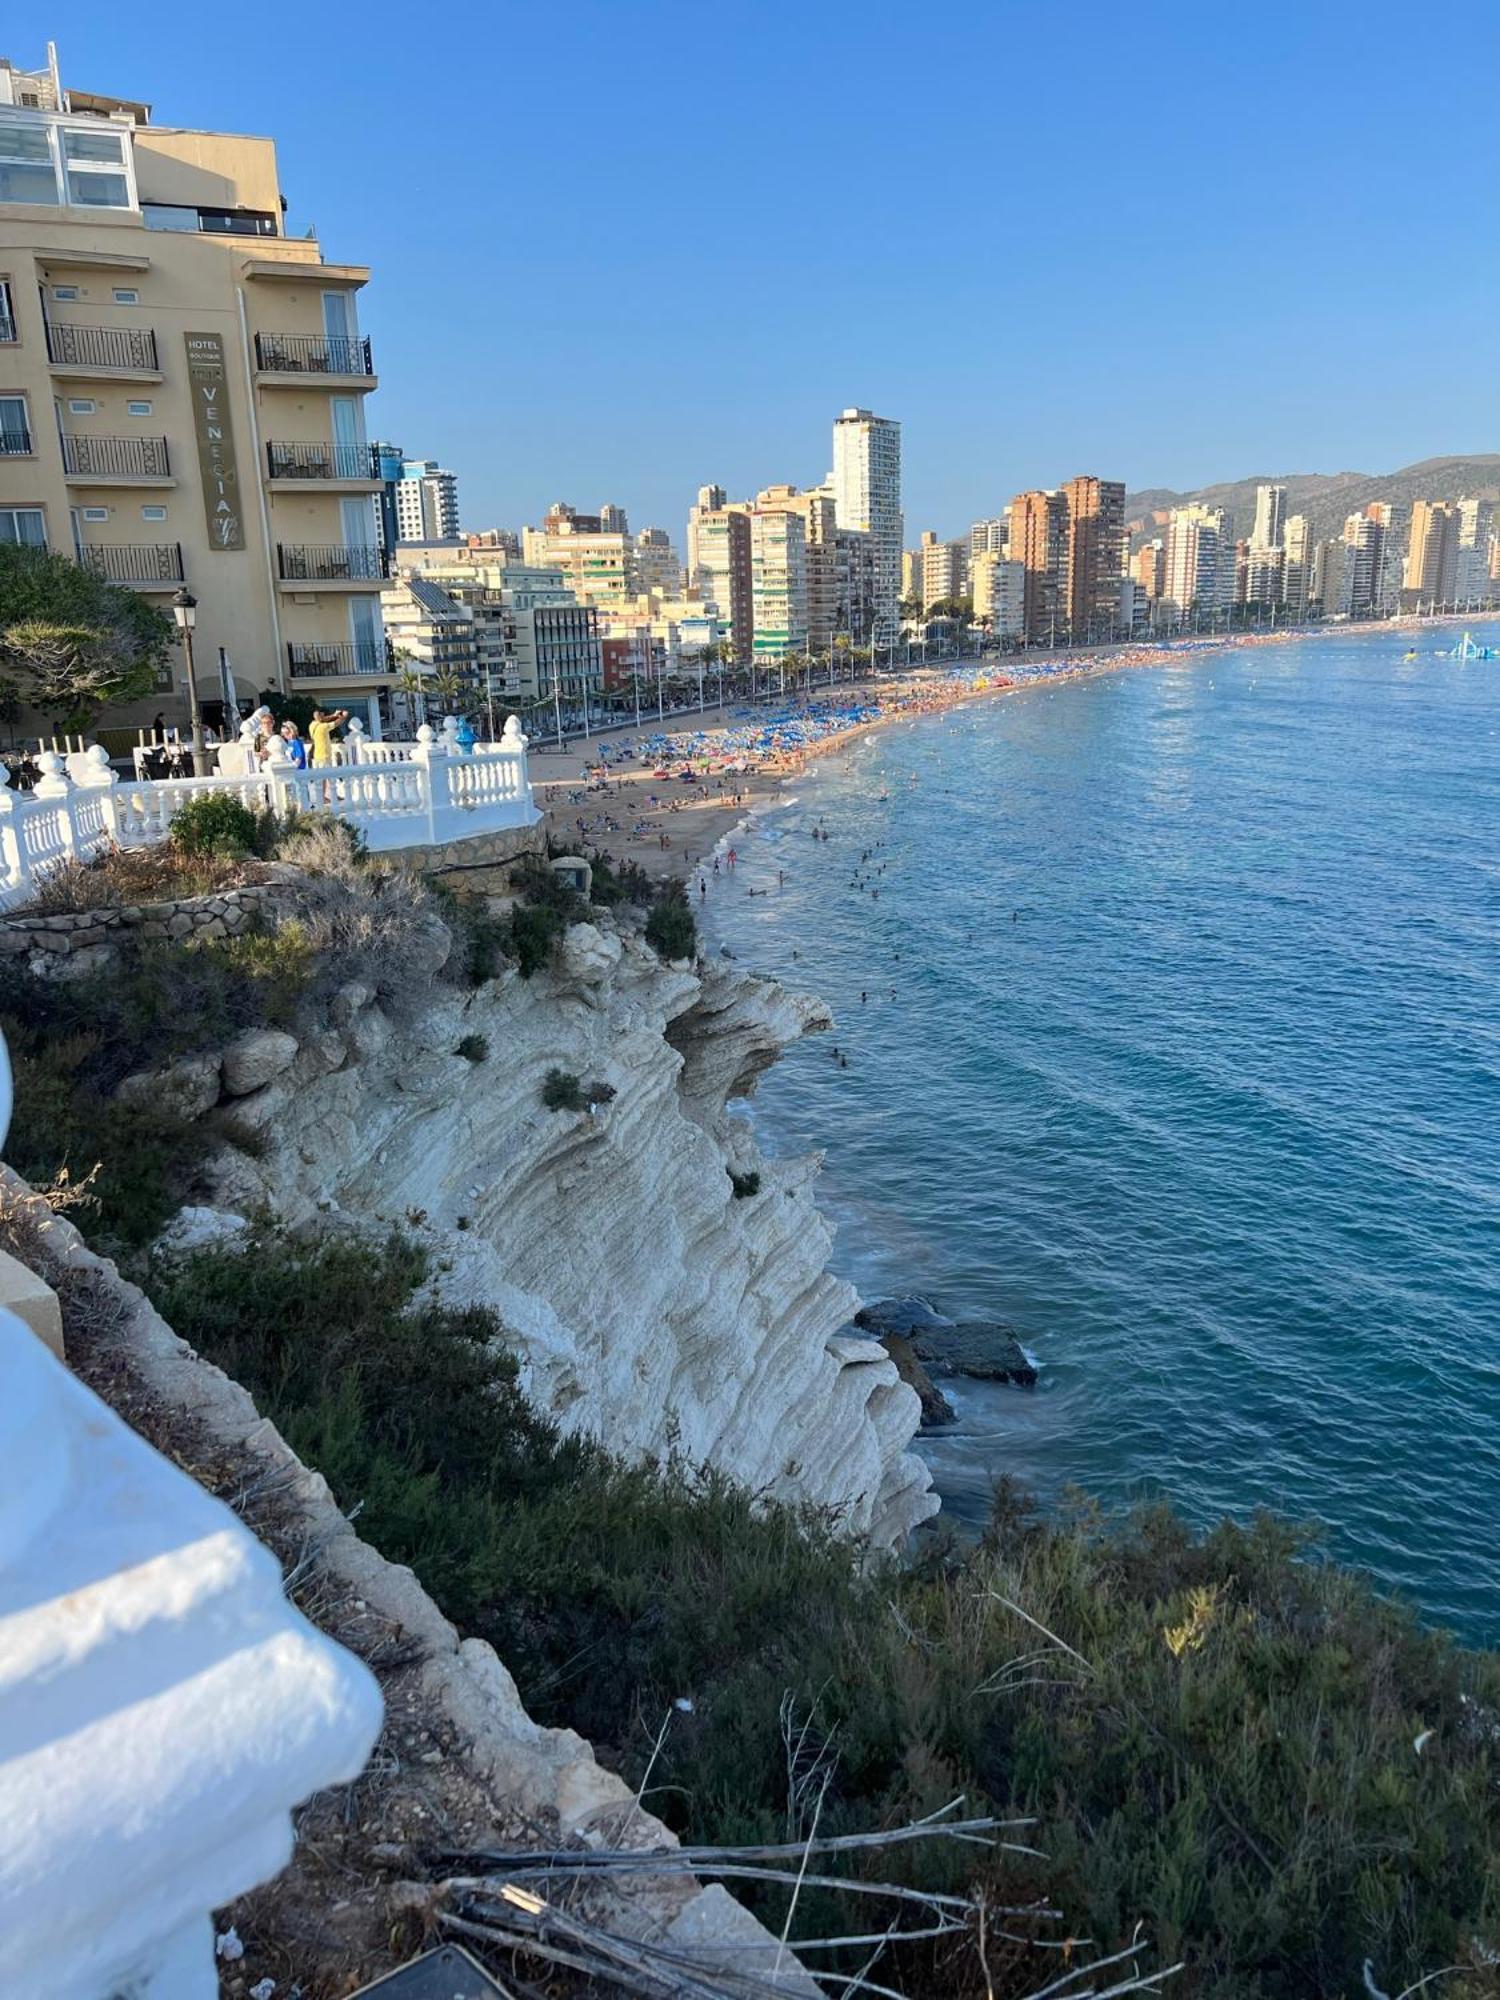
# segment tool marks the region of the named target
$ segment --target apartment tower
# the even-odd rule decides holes
[[[357,298],[370,273],[361,265],[328,262],[310,235],[288,235],[272,140],[153,124],[147,103],[63,87],[52,52],[42,72],[0,69],[0,540],[46,547],[164,607],[184,584],[197,599],[195,660],[200,696],[221,699],[220,648],[240,695],[270,686],[365,708],[373,732],[392,681],[379,608],[386,561],[375,505],[382,483],[365,427],[364,400],[376,385],[370,344],[359,328]],[[116,719],[145,721],[158,709],[187,720],[181,661],[159,694]]]
[[[1287,488],[1282,484],[1265,483],[1257,486],[1255,514],[1250,540],[1251,550],[1265,550],[1282,547],[1283,543]]]
[[[1120,588],[1124,573],[1124,484],[1083,475],[1067,483],[1061,492],[1066,515],[1060,614],[1073,640],[1108,639],[1120,618]]]
[[[879,645],[893,643],[898,631],[903,525],[901,502],[901,424],[860,408],[845,409],[833,425],[833,467],[828,483],[834,496],[837,527],[870,535],[874,562],[874,638]]]
[[[1017,495],[1010,504],[1008,519],[1008,550],[1010,558],[1022,564],[1024,575],[1023,612],[1024,636],[1031,642],[1054,643],[1065,627],[1066,617],[1060,601],[1067,537],[1066,502],[1058,491],[1033,490]]]

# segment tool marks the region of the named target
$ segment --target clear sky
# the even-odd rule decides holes
[[[742,494],[777,479],[812,484],[828,471],[830,420],[854,402],[903,421],[907,526],[953,534],[1021,489],[1084,473],[1180,487],[1260,472],[1386,470],[1425,456],[1500,447],[1496,212],[1500,6],[1479,0],[1426,9],[1380,0],[1263,0],[1256,7],[951,0],[940,8],[851,0],[659,0],[419,8],[376,0],[276,8],[59,0],[11,12],[3,53],[30,64],[53,34],[67,83],[147,98],[160,121],[274,135],[295,233],[315,224],[327,256],[374,266],[361,309],[383,384],[369,411],[372,431],[458,471],[466,526],[519,525],[561,497],[586,510],[612,499],[677,541],[696,486],[713,479]]]

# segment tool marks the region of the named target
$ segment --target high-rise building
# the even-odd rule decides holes
[[[1058,491],[1033,490],[1017,495],[1010,503],[1008,518],[1008,555],[1022,564],[1024,573],[1024,629],[1028,641],[1054,643],[1067,627],[1061,599],[1067,532],[1066,503]]]
[[[46,548],[163,606],[184,583],[197,599],[194,669],[204,703],[221,699],[220,648],[243,694],[268,686],[359,705],[375,732],[391,680],[379,609],[385,562],[376,509],[381,483],[365,429],[364,398],[376,385],[370,345],[358,327],[357,298],[370,273],[360,265],[327,262],[311,234],[288,235],[272,139],[153,125],[148,104],[64,87],[54,65],[35,74],[7,66],[0,98],[0,193],[5,221],[0,267],[0,540]],[[157,709],[187,722],[185,666],[177,657],[158,692],[110,720],[147,721]]]
[[[1490,577],[1494,506],[1488,499],[1464,498],[1457,502],[1454,602],[1462,608],[1473,608],[1494,598]]]
[[[1284,600],[1286,550],[1282,545],[1257,545],[1253,540],[1245,547],[1245,583],[1243,601],[1248,605],[1266,608],[1279,607]]]
[[[1132,578],[1142,593],[1148,605],[1152,605],[1163,596],[1165,581],[1165,540],[1158,537],[1147,542],[1135,554],[1130,564]]]
[[[431,460],[404,460],[394,493],[398,542],[422,543],[458,539],[460,518],[456,475]]]
[[[599,521],[599,530],[604,533],[629,534],[628,520],[625,510],[612,503],[606,503],[600,508]]]
[[[1283,531],[1283,550],[1284,554],[1282,600],[1287,617],[1295,622],[1307,616],[1310,591],[1311,538],[1309,518],[1298,513],[1285,519]]]
[[[906,550],[902,553],[900,595],[902,601],[921,605],[923,597],[924,557],[922,549]]]
[[[1196,505],[1171,510],[1166,537],[1164,607],[1180,618],[1196,613],[1211,614],[1232,604],[1234,594],[1236,547],[1232,518],[1225,510]]]
[[[1380,544],[1374,565],[1373,614],[1381,617],[1394,615],[1399,611],[1406,549],[1410,522],[1410,508],[1408,503],[1377,503],[1368,504],[1364,512],[1380,529]]]
[[[1082,475],[1067,483],[1061,491],[1066,514],[1059,612],[1072,640],[1108,639],[1118,622],[1125,549],[1124,518],[1125,486],[1121,483]]]
[[[1451,604],[1455,601],[1458,517],[1456,509],[1446,502],[1416,501],[1413,506],[1404,581],[1404,602],[1409,609]]]
[[[1283,484],[1265,483],[1257,486],[1255,513],[1250,542],[1251,549],[1262,550],[1281,547],[1283,542],[1287,488]]]
[[[613,611],[632,604],[638,593],[636,544],[626,528],[603,526],[606,513],[616,520],[624,518],[620,509],[604,509],[597,515],[584,515],[561,501],[548,510],[540,530],[527,526],[522,535],[524,559],[532,567],[563,570],[577,602]]]
[[[757,504],[749,511],[752,591],[752,655],[756,664],[776,665],[789,653],[803,651],[807,645],[806,532],[803,517],[795,508]]]
[[[1368,618],[1373,615],[1381,567],[1382,528],[1364,512],[1346,517],[1343,534],[1345,553],[1339,602],[1339,614],[1353,618]]]
[[[976,620],[986,624],[993,638],[1023,638],[1025,627],[1025,590],[1026,574],[1024,564],[996,550],[985,549],[972,556],[973,613]]]
[[[1327,619],[1338,614],[1343,595],[1343,581],[1346,553],[1343,537],[1331,537],[1317,542],[1313,547],[1308,602]]]
[[[750,510],[745,505],[701,510],[695,529],[696,557],[694,584],[704,602],[714,604],[721,626],[738,662],[751,659],[754,613]]]
[[[698,564],[697,527],[700,516],[721,510],[727,503],[727,493],[721,485],[708,484],[699,488],[694,505],[689,509],[685,541],[685,557],[686,579],[689,588],[698,588]]]
[[[638,591],[655,592],[666,598],[675,598],[682,587],[682,570],[666,530],[648,527],[635,536],[635,566]]]
[[[982,553],[1004,553],[1007,545],[1008,529],[1008,518],[1004,515],[975,521],[970,527],[968,547],[971,560]]]
[[[878,644],[892,643],[897,633],[903,533],[901,501],[901,442],[899,422],[878,417],[866,409],[850,408],[843,411],[833,425],[833,466],[829,481],[835,503],[837,527],[871,535],[875,577],[874,636]]]
[[[919,553],[921,558],[921,599],[924,612],[934,604],[961,598],[965,593],[967,578],[966,548],[959,542],[940,542],[933,530],[923,531]]]

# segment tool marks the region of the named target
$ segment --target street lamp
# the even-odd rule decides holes
[[[195,777],[211,776],[209,756],[205,744],[194,665],[193,634],[196,617],[197,600],[184,584],[173,596],[172,606],[184,651],[187,673],[192,753]]]

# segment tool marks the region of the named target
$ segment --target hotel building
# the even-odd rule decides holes
[[[153,124],[146,103],[63,87],[52,52],[36,73],[0,64],[0,540],[46,547],[164,607],[183,584],[198,598],[195,657],[201,696],[219,699],[221,648],[240,696],[270,686],[364,708],[375,732],[392,678],[379,607],[386,560],[377,520],[379,470],[365,431],[364,400],[376,385],[374,359],[356,309],[366,267],[326,261],[313,238],[288,235],[272,140]],[[159,694],[113,720],[142,720],[160,709],[186,721],[185,683],[179,658]]]
[[[893,643],[898,633],[902,566],[903,520],[901,506],[901,435],[899,422],[878,417],[865,408],[845,409],[833,425],[833,467],[827,482],[834,498],[837,527],[870,534],[874,561],[874,637],[879,644]]]

